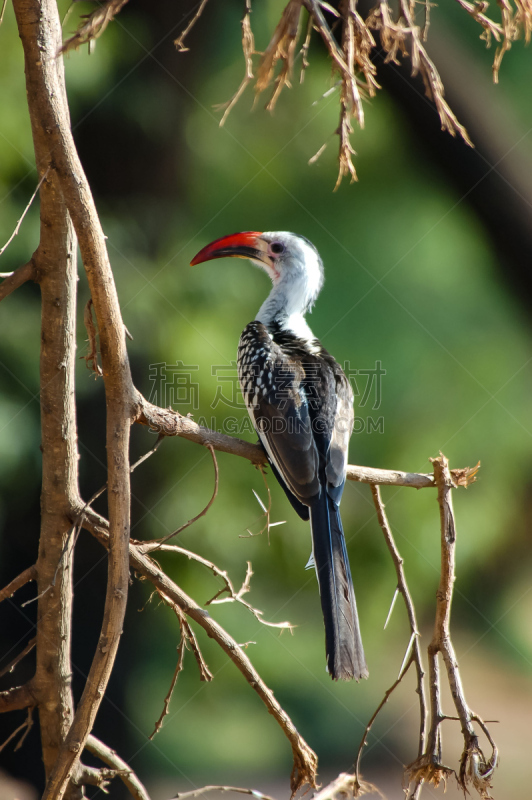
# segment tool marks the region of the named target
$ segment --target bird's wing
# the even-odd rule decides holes
[[[308,505],[309,500],[320,492],[319,472],[319,457],[314,438],[309,407],[303,385],[304,372],[301,366],[285,355],[281,349],[270,339],[260,348],[260,341],[254,343],[252,356],[251,348],[241,344],[239,351],[239,376],[243,395],[249,412],[261,441],[271,461],[288,489],[303,504]]]
[[[336,385],[335,389],[336,405],[330,438],[325,471],[328,493],[338,505],[340,501],[345,482],[348,459],[348,453],[349,441],[352,433],[354,420],[353,397],[353,390],[348,380],[338,364],[335,364],[334,377]]]
[[[261,441],[277,470],[291,492],[303,503],[321,492],[318,476],[319,458],[314,439],[308,405],[296,371],[285,359],[274,362],[272,366],[272,385],[266,392],[251,398],[248,407]]]

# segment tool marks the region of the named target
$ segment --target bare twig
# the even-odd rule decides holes
[[[86,21],[79,27],[75,34],[64,42],[59,51],[60,54],[76,48],[97,38],[102,35],[108,25],[121,10],[128,0],[109,0],[90,14],[83,17]]]
[[[160,593],[172,600],[183,612],[203,628],[209,636],[214,639],[229,657],[264,703],[267,709],[275,718],[291,744],[294,763],[291,778],[291,787],[294,792],[306,784],[316,787],[317,756],[299,734],[291,719],[280,705],[269,688],[265,685],[244,651],[230,635],[203,609],[189,597],[147,556],[142,554],[136,544],[130,543],[129,551],[131,567],[154,585]],[[107,548],[109,543],[107,521],[88,508],[84,515],[84,525]]]
[[[22,745],[33,724],[33,706],[28,707],[26,720],[12,732],[9,736],[0,746],[0,752],[6,747],[8,743],[12,741],[21,731],[24,731],[19,741],[15,747],[15,751],[19,749]]]
[[[35,565],[32,565],[22,572],[0,591],[0,602],[8,598],[12,597],[15,592],[27,583],[31,581],[35,581],[37,578],[37,570]]]
[[[32,681],[21,686],[16,687],[0,692],[0,713],[3,713],[36,705],[36,701],[32,689]]]
[[[436,615],[433,637],[428,649],[431,717],[426,750],[407,769],[406,774],[409,780],[415,783],[422,781],[436,785],[456,772],[443,764],[441,724],[446,717],[442,711],[438,653],[442,655],[453,700],[461,725],[464,743],[459,772],[456,777],[465,793],[472,784],[482,798],[488,798],[492,777],[497,761],[497,750],[490,735],[486,734],[492,746],[492,756],[487,760],[480,747],[473,723],[475,716],[468,707],[461,683],[458,665],[450,634],[450,615],[453,591],[456,537],[456,529],[451,495],[454,485],[447,459],[442,455],[432,460],[437,485],[441,525],[441,572],[436,605]],[[482,723],[481,728],[486,733],[486,726]]]
[[[3,273],[4,279],[0,285],[0,301],[6,297],[22,285],[29,280],[35,280],[35,266],[33,259],[28,262],[11,273]]]
[[[208,1],[209,0],[201,0],[198,10],[185,29],[180,35],[173,43],[180,52],[187,52],[189,48],[185,47],[184,40],[187,36],[198,20],[201,16]]]
[[[212,791],[223,792],[231,792],[250,795],[259,800],[274,800],[271,797],[259,791],[250,789],[230,786],[212,785],[208,785],[192,791],[178,793],[174,796],[175,800],[188,800],[195,797],[202,796],[204,793]]]
[[[201,425],[171,409],[165,409],[151,404],[137,390],[136,395],[136,412],[135,421],[164,436],[178,436],[205,446],[209,444],[216,450],[245,458],[256,466],[268,464],[267,457],[262,446],[211,430]],[[433,474],[409,473],[396,470],[386,470],[348,464],[346,479],[371,484],[406,486],[418,489],[436,487]],[[475,481],[475,475],[479,465],[475,467],[453,470],[452,474],[456,484],[465,486]]]
[[[4,253],[7,248],[12,241],[19,232],[21,225],[35,198],[40,189],[41,185],[48,175],[50,167],[48,167],[40,179],[35,190],[17,223],[16,227],[8,240],[2,248],[0,248],[0,256]]]
[[[260,531],[253,533],[248,527],[247,532],[248,535],[242,535],[238,538],[246,538],[261,535],[266,531],[269,539],[270,529],[283,523],[286,521],[271,523],[271,513],[272,503],[271,492],[268,484],[265,470],[263,466],[259,465],[258,469],[260,470],[266,490],[268,498],[268,504],[266,507],[265,505],[256,491],[253,488],[252,491],[257,501],[263,512],[263,517],[265,518],[265,522]]]
[[[261,58],[258,68],[255,90],[257,97],[269,86],[273,78],[275,67],[278,61],[282,61],[282,66],[276,78],[273,93],[266,107],[270,111],[274,110],[278,97],[285,86],[289,87],[292,73],[297,42],[299,35],[299,24],[302,7],[302,0],[289,0],[284,10],[268,45]]]
[[[250,22],[251,6],[251,0],[245,0],[245,12],[241,22],[242,28],[242,46],[245,62],[245,72],[244,77],[239,87],[230,100],[226,103],[218,106],[218,109],[225,109],[224,113],[220,122],[220,127],[223,126],[232,109],[244,92],[248,85],[254,79],[252,58],[255,52],[255,44]]]
[[[86,741],[86,749],[114,770],[120,778],[132,796],[138,800],[151,800],[147,791],[135,773],[127,763],[117,755],[117,753],[90,733]]]
[[[169,690],[164,700],[163,709],[156,723],[153,731],[149,737],[150,741],[158,733],[162,726],[163,721],[169,712],[169,704],[180,672],[183,670],[186,639],[181,628],[181,639],[178,646],[178,658],[176,667],[172,679]]]
[[[205,507],[196,515],[173,532],[162,538],[148,542],[149,545],[156,545],[150,552],[152,552],[170,539],[179,534],[198,520],[207,514],[215,500],[218,492],[219,478],[219,473],[217,461],[214,449],[212,445],[207,442],[206,446],[209,450],[213,460],[215,475],[215,483],[212,496]],[[154,452],[154,450],[146,455],[151,455],[151,452]]]
[[[35,647],[36,641],[36,636],[30,640],[22,651],[4,668],[0,672],[0,677],[13,671],[14,667]]]
[[[266,626],[293,631],[294,625],[287,621],[278,623],[268,622],[262,618],[263,612],[257,609],[243,599],[243,595],[250,591],[250,580],[253,574],[251,562],[247,562],[246,576],[241,587],[237,592],[227,572],[193,551],[174,545],[160,545],[142,542],[137,540],[132,540],[141,553],[149,555],[156,550],[163,552],[172,552],[183,555],[192,560],[196,561],[211,570],[215,576],[222,578],[224,585],[205,605],[238,602],[250,611],[257,620]],[[229,596],[220,600],[220,595],[227,592]]]
[[[424,673],[415,608],[407,584],[403,566],[403,560],[397,548],[387,517],[384,504],[381,498],[379,485],[372,485],[371,489],[379,523],[381,527],[396,570],[397,582],[396,592],[400,592],[403,598],[407,612],[411,634],[410,641],[396,681],[387,691],[382,701],[368,724],[357,755],[356,766],[357,781],[359,778],[359,769],[362,752],[372,725],[379,712],[408,670],[411,664],[415,663],[417,678],[417,692],[419,697],[420,717],[418,758],[424,753],[426,741],[427,709],[424,681]],[[421,785],[421,781],[415,781],[413,787],[408,793],[408,798],[415,798]],[[386,623],[387,624],[391,612],[391,608]]]
[[[159,718],[155,724],[155,728],[149,738],[153,739],[162,726],[163,721],[165,717],[169,712],[169,704],[179,675],[183,668],[185,650],[187,645],[190,647],[197,661],[200,672],[200,680],[209,682],[214,678],[206,663],[194,633],[184,613],[179,606],[163,593],[159,591],[157,592],[165,604],[171,608],[177,616],[180,628],[181,636],[180,642],[178,646],[178,659],[169,690],[165,698],[162,712]]]

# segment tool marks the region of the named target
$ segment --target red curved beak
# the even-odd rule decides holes
[[[206,261],[224,257],[238,257],[258,260],[264,262],[266,253],[264,248],[264,244],[260,238],[262,234],[259,232],[240,232],[223,237],[212,242],[199,251],[189,264],[193,266]]]

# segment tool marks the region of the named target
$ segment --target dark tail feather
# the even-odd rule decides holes
[[[368,676],[361,636],[353,586],[341,520],[338,505],[323,491],[321,496],[310,508],[310,515],[314,556],[325,626],[327,663],[329,673],[334,680],[355,678],[357,681]]]

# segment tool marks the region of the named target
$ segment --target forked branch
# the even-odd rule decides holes
[[[414,605],[407,584],[403,566],[403,560],[397,548],[387,517],[378,485],[372,485],[371,489],[379,523],[381,527],[396,570],[397,582],[396,590],[385,625],[386,627],[392,612],[397,593],[401,593],[406,608],[411,634],[405,655],[396,680],[386,692],[383,698],[366,727],[356,758],[356,788],[359,795],[363,793],[363,783],[360,777],[360,762],[363,750],[373,723],[393,692],[400,683],[413,663],[416,668],[416,691],[419,697],[420,717],[418,757],[422,755],[425,749],[426,738],[427,712],[424,678],[424,671],[419,638],[420,639]],[[421,786],[421,781],[416,781],[408,794],[408,800],[414,800],[418,797]]]
[[[142,553],[137,545],[130,541],[129,550],[131,568],[151,582],[160,594],[170,599],[185,614],[202,627],[210,638],[214,639],[229,657],[264,703],[269,713],[275,718],[291,744],[294,762],[291,778],[291,785],[293,793],[306,784],[312,787],[316,787],[317,765],[317,757],[298,732],[289,716],[280,705],[255,669],[241,646],[202,608],[168,577],[154,561]],[[106,520],[88,508],[84,513],[83,525],[107,548],[109,544],[108,524]]]
[[[122,781],[132,796],[138,800],[150,800],[147,790],[127,762],[126,762],[113,750],[91,734],[88,736],[85,747],[90,752],[111,768]]]
[[[430,724],[425,752],[407,768],[406,776],[414,784],[422,782],[431,783],[436,786],[456,771],[443,764],[441,723],[448,718],[443,712],[441,698],[441,682],[438,655],[442,655],[453,700],[460,723],[464,742],[464,748],[457,777],[460,786],[466,793],[472,786],[482,798],[489,798],[492,777],[497,763],[497,749],[485,725],[468,707],[461,682],[458,665],[450,634],[450,617],[453,592],[456,538],[456,528],[452,500],[453,479],[445,456],[432,459],[437,486],[441,528],[441,570],[436,602],[436,613],[433,637],[428,649],[429,668]],[[486,734],[492,747],[492,755],[487,759],[480,746],[473,723],[475,719]]]

